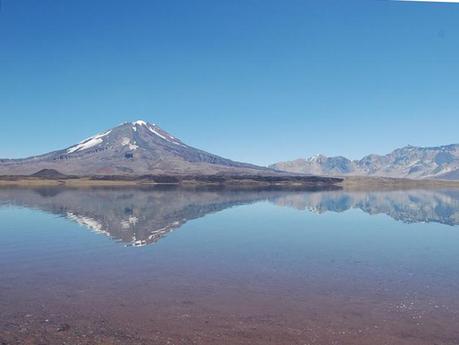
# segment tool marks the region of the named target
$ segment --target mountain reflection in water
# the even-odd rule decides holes
[[[98,233],[102,233],[128,245],[141,246],[154,243],[189,220],[198,218],[233,206],[253,203],[261,201],[268,201],[276,205],[290,207],[300,210],[306,210],[320,214],[326,212],[342,212],[352,209],[359,209],[369,214],[385,214],[396,220],[408,223],[429,222],[436,222],[449,225],[459,225],[459,190],[411,190],[389,191],[291,191],[269,190],[228,190],[224,189],[206,190],[198,190],[174,188],[162,189],[108,189],[104,188],[92,189],[63,189],[57,188],[35,189],[0,189],[0,206],[13,205],[37,209],[67,218]]]

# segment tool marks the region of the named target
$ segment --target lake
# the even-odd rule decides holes
[[[442,345],[459,343],[459,190],[307,191],[152,188],[138,189],[119,188],[75,189],[43,188],[34,189],[0,189],[0,344],[181,344],[277,344],[284,345],[329,344]]]

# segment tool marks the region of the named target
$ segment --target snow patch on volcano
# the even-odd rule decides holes
[[[98,145],[103,142],[102,138],[111,133],[111,130],[108,131],[102,134],[99,134],[84,140],[78,144],[74,146],[69,148],[66,153],[72,153],[88,149],[97,145]]]

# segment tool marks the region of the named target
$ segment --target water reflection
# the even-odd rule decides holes
[[[165,189],[67,189],[47,188],[49,189],[0,189],[0,205],[14,205],[38,209],[65,217],[86,227],[96,232],[105,234],[128,245],[139,246],[154,243],[170,232],[179,227],[187,221],[237,205],[246,204],[279,196],[284,194],[277,191],[236,191],[214,190],[199,190],[170,188]]]
[[[0,205],[13,205],[37,209],[67,218],[96,232],[105,234],[128,245],[140,246],[154,243],[189,220],[201,217],[233,206],[263,201],[268,201],[276,205],[314,212],[319,214],[330,211],[335,212],[343,212],[350,209],[360,209],[369,214],[386,214],[394,219],[408,223],[429,222],[436,222],[449,225],[459,225],[459,190],[414,190],[392,191],[290,191],[268,190],[231,190],[219,189],[213,190],[163,189],[70,189],[49,188],[45,189],[0,189]]]
[[[330,211],[335,212],[343,212],[352,209],[359,209],[371,215],[384,214],[389,216],[396,220],[408,223],[423,223],[435,222],[448,225],[459,225],[459,190],[400,190],[396,191],[336,191],[313,193],[307,193],[281,196],[274,201],[278,205],[292,207],[301,210],[308,210],[320,214]]]

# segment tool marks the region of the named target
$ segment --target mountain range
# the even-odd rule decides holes
[[[111,175],[138,175],[149,174],[153,175],[170,174],[186,174],[207,175],[223,173],[234,174],[277,174],[270,169],[246,163],[236,162],[189,146],[154,124],[140,120],[133,122],[128,122],[106,131],[95,135],[67,148],[41,155],[22,159],[0,159],[0,175],[31,175],[41,171],[78,176]]]
[[[335,177],[340,176],[367,176],[401,178],[459,180],[459,144],[435,147],[423,147],[407,146],[393,151],[385,155],[371,154],[359,160],[353,160],[343,157],[330,157],[318,155],[305,159],[279,162],[266,167],[234,161],[190,146],[173,136],[156,125],[142,120],[133,122],[126,122],[104,132],[97,134],[67,148],[36,156],[20,159],[0,159],[0,176],[34,175],[35,177],[60,179],[69,176],[105,176],[182,175],[200,176],[204,175],[263,176],[314,175]]]
[[[341,156],[333,157],[329,157],[322,155],[318,155],[305,159],[301,159],[279,162],[268,166],[273,169],[294,173],[328,176],[369,176],[418,179],[434,179],[455,180],[459,179],[459,144],[450,145],[435,147],[422,147],[408,146],[397,149],[388,154],[382,155],[371,154],[359,160],[351,160]]]

